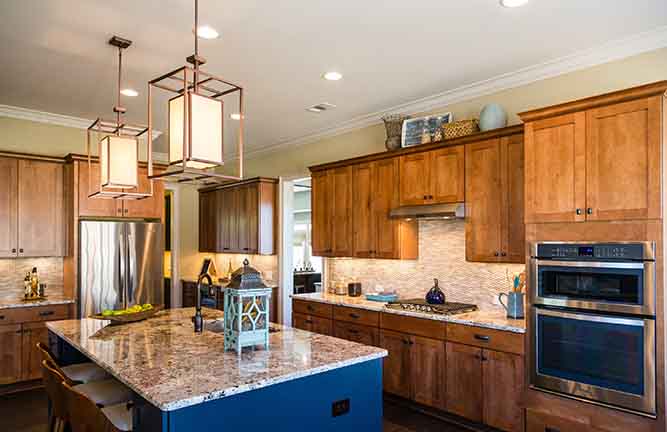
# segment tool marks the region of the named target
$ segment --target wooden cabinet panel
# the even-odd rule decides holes
[[[355,257],[368,258],[374,256],[376,246],[377,232],[375,228],[375,218],[373,205],[376,191],[374,187],[374,165],[371,163],[352,166],[352,171],[353,197],[352,201],[353,235],[353,248]]]
[[[293,325],[295,328],[329,336],[333,336],[333,324],[332,320],[312,315],[306,315],[297,313],[293,313]]]
[[[92,163],[89,170],[87,162],[77,162],[78,176],[78,200],[79,216],[84,217],[119,217],[123,215],[123,206],[122,201],[111,199],[89,198],[89,195],[97,190],[95,182],[99,181],[99,163]]]
[[[586,120],[585,113],[581,112],[528,123],[525,126],[525,223],[584,221],[585,217],[585,176]]]
[[[359,343],[366,345],[377,346],[379,345],[379,331],[377,327],[373,327],[346,322],[338,321],[334,321],[333,336],[339,338]]]
[[[466,260],[471,261],[500,261],[502,243],[503,199],[501,192],[501,151],[499,138],[468,145],[466,151],[467,174],[466,183]]]
[[[311,183],[312,189],[311,189],[312,245],[313,255],[318,256],[329,256],[332,251],[332,246],[331,237],[332,233],[330,205],[333,200],[333,196],[331,195],[330,178],[327,171],[312,172]]]
[[[58,163],[24,160],[19,160],[18,165],[19,171],[18,180],[18,210],[19,220],[18,243],[19,247],[18,254],[21,257],[63,256],[65,239],[64,234],[63,185],[63,165]]]
[[[17,256],[18,250],[18,197],[17,193],[18,183],[18,160],[10,158],[0,158],[0,257],[13,257]]]
[[[446,147],[442,149],[429,152],[430,162],[430,171],[431,185],[429,195],[429,203],[452,203],[464,201],[465,187],[465,162],[465,150],[463,145],[458,146]]]
[[[481,422],[483,405],[481,353],[483,349],[460,344],[446,342],[446,362],[447,366],[446,373],[446,409],[453,413],[477,422]]]
[[[352,167],[344,167],[332,170],[331,174],[331,184],[333,211],[331,219],[332,230],[331,239],[331,253],[335,256],[347,257],[352,256],[353,249],[352,242]]]
[[[659,218],[661,214],[660,176],[661,168],[661,96],[633,101],[590,110],[586,114],[587,133],[586,152],[586,220],[615,220]]]
[[[483,416],[485,424],[509,432],[520,432],[524,430],[523,423],[522,396],[524,389],[524,360],[522,356],[489,350],[484,350],[482,365],[483,374],[484,396]]]
[[[217,214],[217,199],[215,192],[209,192],[199,194],[199,252],[215,252],[217,248],[217,233],[215,229],[218,225],[211,222],[212,218],[214,221]]]
[[[22,332],[20,323],[11,325],[0,325],[0,384],[10,384],[21,380],[22,348]]]
[[[527,409],[526,412],[526,432],[602,432],[602,429],[595,428],[586,423],[577,421],[570,418],[565,418],[554,415]]]
[[[162,219],[164,211],[164,183],[161,181],[153,181],[152,192],[152,196],[139,200],[122,200],[123,210],[123,215],[127,217],[136,218],[141,218]],[[150,180],[148,178],[148,173],[147,168],[139,168],[138,173],[138,187],[135,192],[142,193],[149,193],[151,190]]]
[[[418,205],[426,203],[430,193],[431,183],[429,177],[430,158],[428,152],[400,156],[400,206],[413,205]]]
[[[343,321],[377,327],[379,323],[379,317],[380,313],[375,311],[371,311],[353,307],[339,306],[337,305],[333,307],[333,319],[339,321]]]
[[[222,236],[224,240],[222,244],[222,252],[232,252],[240,250],[239,241],[239,233],[240,229],[239,225],[240,203],[240,194],[238,188],[231,188],[229,189],[225,189],[222,195],[222,216],[223,218],[221,222]]]
[[[413,388],[413,393],[412,398],[417,402],[422,404],[440,409],[445,409],[446,380],[446,362],[445,343],[440,340],[418,337],[415,336],[411,338],[411,380]]]
[[[388,356],[384,358],[383,377],[383,387],[384,391],[404,397],[409,398],[411,394],[411,379],[409,366],[410,360],[410,352],[409,337],[405,334],[384,330],[380,330],[380,346],[388,351]]]
[[[505,262],[524,263],[525,259],[524,190],[524,135],[514,135],[509,137],[500,138],[501,158],[501,190],[503,197],[503,219],[501,241],[501,261]]]
[[[293,302],[293,311],[305,315],[314,315],[319,316],[325,318],[331,319],[333,315],[333,306],[329,304],[308,301],[298,300],[294,299]]]
[[[506,352],[518,354],[524,354],[525,336],[523,334],[499,330],[452,323],[448,323],[446,328],[447,340],[464,344]]]
[[[380,318],[380,328],[391,330],[398,332],[430,338],[444,340],[446,333],[446,324],[441,321],[411,317],[392,313],[381,313]]]
[[[37,379],[42,377],[41,358],[40,352],[35,345],[40,342],[48,346],[48,330],[44,322],[24,323],[22,327],[23,332],[22,345],[23,350],[22,365],[22,380],[30,380]]]
[[[258,193],[257,184],[249,184],[238,189],[239,199],[239,223],[238,228],[239,244],[238,248],[243,253],[258,253],[258,247]]]

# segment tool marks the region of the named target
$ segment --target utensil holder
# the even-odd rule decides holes
[[[509,294],[505,293],[501,293],[498,298],[500,303],[505,309],[507,313],[507,318],[518,319],[524,318],[524,293],[520,292],[510,292]],[[507,297],[507,303],[503,303],[503,296]]]

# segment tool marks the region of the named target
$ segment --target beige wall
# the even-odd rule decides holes
[[[477,117],[480,110],[486,103],[493,102],[501,104],[508,112],[510,124],[520,123],[517,112],[548,106],[559,103],[643,84],[667,79],[667,48],[659,50],[540,81],[527,85],[443,107],[431,113],[452,111],[455,119]],[[385,132],[382,123],[294,148],[264,154],[245,163],[247,176],[298,176],[308,174],[308,166],[377,152],[384,151]]]

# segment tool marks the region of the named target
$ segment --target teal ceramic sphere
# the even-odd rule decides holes
[[[503,107],[495,103],[491,103],[483,107],[480,113],[479,124],[480,131],[485,131],[505,127],[507,124],[507,114]]]

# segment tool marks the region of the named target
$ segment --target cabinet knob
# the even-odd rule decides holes
[[[588,215],[592,215],[593,213],[593,209],[591,208],[587,208],[587,213]]]
[[[126,215],[129,211],[129,209],[124,209],[124,213],[126,213]]]
[[[494,256],[497,257],[499,256],[499,252],[497,250],[495,253],[494,251]]]
[[[579,208],[576,209],[576,214],[579,215],[583,214],[582,213],[582,210]]]
[[[12,253],[16,253],[16,248],[12,248],[11,251]]]
[[[0,320],[4,320],[5,318],[5,316],[4,315],[0,315]]]
[[[19,248],[19,253],[23,253],[24,252],[23,248]]]
[[[501,252],[501,256],[504,257],[508,254],[505,252]]]

